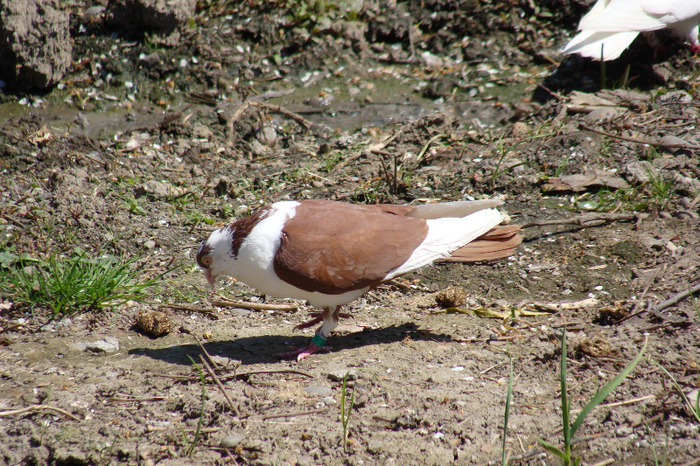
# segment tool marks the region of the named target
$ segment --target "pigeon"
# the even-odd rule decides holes
[[[561,51],[568,54],[577,53],[585,57],[606,61],[616,59],[634,40],[640,32],[648,32],[669,29],[677,36],[689,42],[695,52],[700,51],[700,42],[698,38],[698,24],[700,20],[700,0],[598,0],[592,8],[581,20],[578,27],[579,32]]]
[[[522,239],[517,225],[499,225],[508,218],[496,208],[503,203],[495,198],[475,201],[460,201],[421,205],[359,205],[327,200],[280,201],[258,210],[250,215],[212,233],[199,247],[196,260],[211,285],[221,276],[230,276],[256,289],[264,295],[305,300],[314,307],[324,309],[311,320],[296,327],[306,328],[322,322],[309,345],[281,355],[300,360],[322,349],[327,350],[326,340],[338,324],[339,318],[348,316],[339,312],[341,307],[388,280],[440,260],[455,262],[473,262],[499,259],[511,255]]]

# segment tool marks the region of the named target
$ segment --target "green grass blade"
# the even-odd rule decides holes
[[[51,310],[52,318],[118,305],[130,300],[140,300],[146,297],[145,290],[158,282],[169,270],[158,276],[145,281],[140,281],[141,272],[134,265],[134,259],[124,261],[107,255],[92,260],[84,251],[68,257],[52,254],[44,260],[33,260],[30,271],[24,259],[8,260],[0,264],[0,293],[17,303],[32,310],[41,309]]]
[[[575,420],[570,429],[570,435],[573,436],[576,431],[580,426],[588,414],[599,404],[604,401],[611,392],[624,381],[624,380],[633,370],[642,358],[648,343],[648,337],[647,337],[642,348],[637,356],[616,376],[597,392],[595,396],[589,401]]]
[[[677,391],[688,408],[698,422],[700,422],[700,393],[696,399],[696,405],[694,406],[693,404],[687,397],[681,386],[678,383],[674,376],[664,368],[660,363],[654,362],[654,364],[662,370],[669,378],[672,382]]]
[[[506,444],[508,431],[508,426],[512,394],[513,382],[513,362],[510,353],[508,353],[509,361],[509,375],[505,406],[504,421],[503,435],[502,444],[502,465],[506,466],[507,462],[506,448]]]
[[[564,460],[566,459],[566,456],[564,452],[556,446],[541,439],[537,439],[537,442],[547,451]]]
[[[564,327],[562,334],[560,370],[561,401],[563,432],[565,451],[568,454],[570,450],[570,440],[572,434],[570,430],[570,402],[568,398],[566,375],[567,375],[567,350],[566,327]]]

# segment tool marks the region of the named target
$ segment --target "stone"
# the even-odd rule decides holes
[[[625,110],[621,108],[617,107],[603,107],[601,108],[597,108],[593,110],[584,117],[587,122],[594,123],[598,123],[606,121],[611,119],[625,112]]]
[[[243,441],[245,437],[239,434],[229,434],[220,440],[219,446],[223,448],[233,448],[239,445]]]
[[[624,167],[624,172],[626,172],[626,177],[629,181],[641,184],[649,182],[651,177],[658,178],[660,175],[660,171],[650,163],[647,161],[635,161],[627,163]]]
[[[373,438],[368,441],[367,448],[368,452],[375,455],[381,453],[383,450],[383,442],[379,439]]]
[[[659,97],[658,100],[660,103],[667,104],[673,103],[690,104],[693,99],[689,93],[685,91],[680,90],[676,91],[669,92]]]
[[[274,127],[268,126],[264,126],[258,130],[255,135],[256,139],[262,144],[269,147],[274,146],[277,140],[277,133]]]
[[[326,396],[331,395],[333,391],[332,389],[328,387],[318,386],[309,386],[304,389],[307,394],[314,396]]]
[[[89,351],[97,353],[108,353],[117,351],[120,347],[118,339],[114,337],[108,336],[103,338],[105,339],[94,341],[96,342],[79,343],[76,345],[80,348],[82,348],[86,351]]]
[[[46,89],[56,84],[62,77],[72,62],[72,49],[69,30],[69,14],[61,8],[58,0],[0,0],[0,74],[0,79],[4,80],[11,88],[30,89]]]
[[[330,371],[326,374],[329,379],[338,382],[342,382],[347,374],[347,380],[349,381],[357,379],[357,373],[355,369],[350,369],[345,368],[341,369],[334,369]]]
[[[529,134],[530,130],[529,126],[525,123],[521,122],[516,122],[517,123],[514,123],[511,132],[512,130],[512,136],[518,138],[523,138],[527,136]]]
[[[684,149],[678,146],[693,146],[689,142],[679,137],[671,135],[666,135],[660,138],[661,147],[670,152],[674,154]]]
[[[153,180],[151,180],[146,182],[135,190],[135,196],[140,197],[144,195],[157,199],[163,199],[168,198],[171,194],[171,190],[170,186],[165,183]]]

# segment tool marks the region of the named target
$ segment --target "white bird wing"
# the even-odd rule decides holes
[[[639,32],[671,28],[675,33],[693,44],[698,44],[698,22],[700,18],[700,0],[599,0],[581,20],[578,28],[581,32],[562,48],[563,53],[578,53],[589,58],[609,60],[617,58],[632,42]]]
[[[650,31],[664,29],[674,24],[688,20],[700,14],[700,0],[610,0],[604,9],[595,9],[598,5],[597,3],[588,15],[583,17],[579,25],[579,30],[586,31],[606,31],[611,32],[634,31]]]
[[[632,43],[639,33],[635,31],[618,32],[616,33],[592,31],[582,31],[562,49],[562,53],[578,53],[583,56],[595,59],[600,59],[602,54],[604,60],[612,60],[618,58],[623,51]]]
[[[651,15],[657,16],[662,21],[669,25],[675,22],[681,22],[700,16],[700,0],[668,0],[664,1],[654,0],[638,0],[641,4],[644,11]]]
[[[478,211],[462,218],[449,217],[432,219],[427,220],[429,229],[428,234],[424,240],[414,251],[408,260],[392,271],[387,275],[386,280],[390,279],[429,264],[439,259],[446,257],[452,252],[481,236],[503,221],[504,215],[496,209],[491,208]]]

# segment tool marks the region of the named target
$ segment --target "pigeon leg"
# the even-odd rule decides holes
[[[322,313],[311,321],[301,325],[310,326],[323,320],[323,324],[316,332],[309,346],[297,348],[291,351],[280,354],[279,357],[285,358],[296,357],[298,362],[310,355],[322,350],[325,351],[331,351],[330,347],[325,345],[327,337],[333,330],[337,326],[340,315],[339,311],[340,306],[334,307],[326,307]]]
[[[310,327],[324,320],[324,312],[313,312],[309,314],[311,314],[313,318],[310,320],[302,323],[294,327],[295,330],[299,330]],[[336,313],[338,319],[343,318],[350,318],[352,315],[345,313]]]
[[[323,313],[317,312],[313,312],[315,313],[311,313],[313,317],[312,319],[297,325],[293,328],[296,330],[299,330],[313,326],[322,321],[323,321]]]

